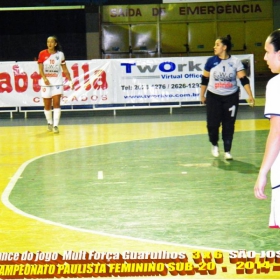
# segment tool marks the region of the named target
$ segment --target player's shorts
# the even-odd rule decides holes
[[[56,95],[59,95],[63,94],[63,85],[58,85],[56,86],[41,86],[41,94],[43,98],[50,98]]]
[[[269,221],[269,227],[274,228],[280,228],[280,174],[279,170],[280,164],[280,156],[278,155],[271,168],[271,172],[270,175],[272,191],[271,198],[271,211]]]
[[[272,228],[280,228],[280,186],[277,187],[273,188],[272,187],[271,204],[271,210],[269,220],[269,227]]]

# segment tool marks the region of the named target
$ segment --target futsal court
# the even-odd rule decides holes
[[[30,113],[26,119],[19,115],[11,119],[4,114],[0,115],[1,131],[0,161],[1,169],[0,187],[2,196],[1,210],[1,252],[62,252],[66,250],[79,251],[121,252],[128,251],[136,252],[151,251],[186,252],[191,254],[193,250],[208,251],[222,250],[226,255],[230,250],[275,251],[279,250],[279,230],[268,229],[268,218],[270,210],[270,183],[266,190],[269,199],[261,201],[254,198],[253,189],[261,162],[269,127],[269,121],[263,118],[264,97],[257,97],[257,107],[241,106],[238,115],[232,151],[234,161],[224,161],[222,152],[218,160],[212,157],[207,135],[205,117],[205,107],[201,106],[176,109],[170,115],[168,109],[118,111],[115,117],[111,112],[95,112],[79,113],[63,112],[60,125],[60,133],[56,135],[47,131],[43,113]],[[215,278],[244,278],[259,279],[279,278],[279,272],[271,272],[267,274],[237,275],[233,268],[224,274],[216,274]],[[191,278],[207,279],[208,276],[196,275]]]

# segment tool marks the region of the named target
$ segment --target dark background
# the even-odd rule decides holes
[[[59,5],[102,5],[102,4],[106,5],[123,4],[121,5],[130,4],[161,4],[163,0],[79,0],[47,0],[0,0],[0,6],[3,7],[18,7],[23,6],[21,7],[34,6],[38,6]]]
[[[86,40],[86,17],[85,13],[89,11],[98,13],[98,9],[99,5],[126,4],[152,4],[161,3],[161,0],[155,0],[151,1],[145,0],[138,1],[120,0],[86,0],[82,1],[68,0],[18,0],[14,1],[8,0],[0,0],[0,61],[29,61],[37,58],[40,51],[46,48],[46,39],[52,34],[57,36],[61,44],[67,60],[80,60],[87,59]],[[86,9],[76,10],[33,10],[35,11],[21,10],[13,11],[1,10],[1,8],[18,7],[33,7],[56,6],[70,6],[72,5],[86,5]],[[98,23],[95,23],[95,30],[99,30]]]
[[[41,50],[46,49],[46,41],[48,36],[52,35],[56,35],[59,39],[66,57],[66,59],[86,59],[85,16],[85,10],[62,10],[48,11],[25,11],[1,12],[0,21],[1,30],[0,34],[0,61],[26,61],[35,60]]]

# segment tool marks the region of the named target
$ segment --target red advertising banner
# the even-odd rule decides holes
[[[171,58],[150,58],[99,60],[79,61],[68,61],[67,65],[74,83],[74,89],[71,90],[66,79],[64,86],[64,93],[62,97],[62,105],[105,104],[111,104],[173,102],[190,102],[199,101],[200,85],[203,70],[207,57],[176,57]],[[37,64],[36,62],[6,62],[0,64],[0,107],[19,106],[43,106],[40,90],[40,77]],[[245,66],[253,93],[254,93],[254,68],[253,55],[237,55],[242,61]],[[247,99],[248,96],[241,85],[241,99]]]

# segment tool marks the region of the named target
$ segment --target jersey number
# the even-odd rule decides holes
[[[236,107],[234,104],[230,109],[229,107],[229,111],[231,111],[231,117],[234,117],[235,115]]]

